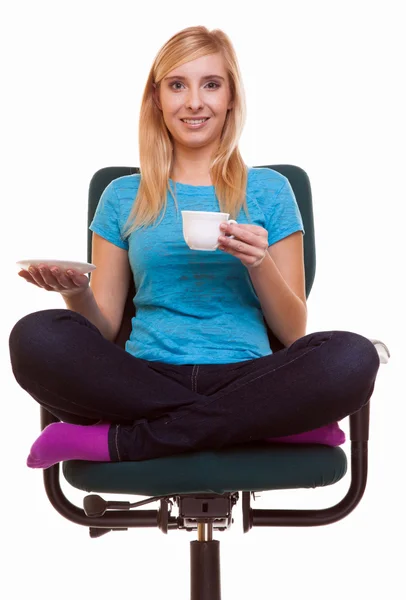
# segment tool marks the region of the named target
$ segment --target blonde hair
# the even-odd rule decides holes
[[[216,29],[209,31],[204,25],[184,29],[170,38],[157,54],[149,74],[142,98],[139,121],[139,149],[141,178],[138,192],[125,226],[125,238],[139,227],[150,225],[156,221],[162,209],[166,210],[167,198],[167,190],[171,193],[177,209],[176,199],[169,184],[173,165],[173,145],[161,112],[153,100],[153,83],[158,88],[164,77],[174,69],[183,64],[209,54],[219,53],[223,56],[228,74],[233,108],[227,112],[219,146],[212,158],[210,174],[220,206],[220,211],[230,213],[231,218],[236,218],[242,206],[247,214],[246,191],[248,170],[239,152],[238,143],[245,123],[246,115],[245,94],[236,55],[230,39],[223,31]]]

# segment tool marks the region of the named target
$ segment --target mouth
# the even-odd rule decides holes
[[[201,119],[180,119],[188,128],[195,129],[199,129],[205,125],[210,118],[203,118]]]

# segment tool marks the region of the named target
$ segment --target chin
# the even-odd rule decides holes
[[[180,141],[178,142],[183,144],[182,145],[192,148],[199,148],[207,146],[211,144],[213,140],[209,139],[203,139],[195,140],[187,139],[178,140]]]

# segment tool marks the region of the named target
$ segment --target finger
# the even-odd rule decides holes
[[[19,276],[27,282],[37,286],[38,288],[38,284],[35,281],[30,273],[26,270],[21,270],[18,274]]]
[[[35,267],[29,267],[29,270],[24,274],[20,271],[19,273],[26,281],[35,285],[48,291],[52,291],[52,288],[48,286],[40,275]]]
[[[239,231],[241,232],[245,230],[259,236],[267,236],[268,234],[267,230],[260,226],[248,224],[242,224],[224,223],[226,226],[226,231],[230,231],[234,228],[235,231]],[[222,223],[220,227],[222,230]]]
[[[268,235],[268,230],[265,228],[261,226],[250,226],[252,225],[248,226],[251,228],[252,227],[254,232],[258,233],[256,234],[261,234],[261,233],[266,235],[267,237]]]
[[[218,249],[228,254],[233,256],[238,259],[247,267],[251,267],[261,263],[264,257],[264,253],[249,254],[237,251],[230,247],[222,246],[224,245],[219,245]]]
[[[79,273],[75,270],[69,269],[66,273],[71,279],[74,284],[79,287],[83,286],[83,285],[88,279],[88,277],[84,274]]]
[[[41,287],[45,285],[45,283],[41,274],[38,268],[36,267],[30,266],[28,270],[33,280],[37,285]]]
[[[224,234],[219,237],[219,243],[222,244],[227,245],[231,244],[232,249],[233,248],[237,249],[238,251],[251,253],[252,249],[258,249],[262,254],[268,246],[268,238],[266,237],[259,236],[247,231],[240,232],[233,230],[235,231],[230,231],[230,235],[236,236],[234,238],[230,237],[227,232],[223,232]],[[239,242],[244,243],[239,250],[235,244],[236,243],[232,244],[233,239],[237,243]],[[234,225],[231,227],[235,227]]]
[[[23,279],[27,282],[37,286],[36,282],[33,280],[29,273],[28,273],[25,275],[20,273],[18,273],[22,279]]]
[[[240,227],[258,235],[268,234],[267,230],[262,227],[257,225],[245,224],[239,224]]]
[[[257,246],[260,240],[266,240],[266,246],[268,246],[268,233],[263,227],[247,225],[229,224],[226,223],[221,225],[220,229],[223,234],[232,235],[247,242],[252,243],[252,245]]]
[[[257,246],[243,242],[241,239],[235,239],[225,236],[220,236],[219,241],[220,245],[225,247],[232,253],[238,257],[240,255],[245,257],[250,256],[257,258],[263,255],[263,248],[262,250]]]
[[[62,271],[57,267],[51,267],[50,270],[51,273],[59,285],[61,287],[64,289],[68,289],[72,288],[72,282],[71,278],[68,277],[64,271]]]
[[[52,288],[58,288],[59,284],[51,272],[49,266],[45,265],[39,265],[39,271],[46,285],[47,285]]]
[[[19,271],[18,274],[20,277],[28,281],[32,281],[32,278],[30,273],[26,270],[23,269]]]

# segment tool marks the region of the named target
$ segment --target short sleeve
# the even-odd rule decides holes
[[[122,249],[128,250],[128,243],[121,235],[119,214],[120,216],[120,202],[115,189],[113,180],[105,189],[101,196],[95,212],[94,217],[89,227],[89,229]]]
[[[292,188],[289,180],[285,178],[284,184],[275,197],[270,208],[270,213],[267,225],[269,246],[292,234],[298,231],[305,233],[302,219],[298,205]]]

